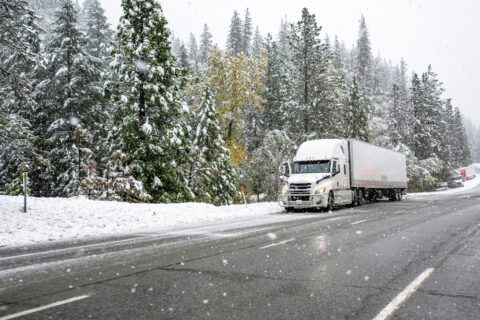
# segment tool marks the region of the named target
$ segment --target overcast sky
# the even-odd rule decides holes
[[[453,97],[453,104],[478,125],[480,125],[480,108],[478,102],[480,95],[480,0],[449,0],[445,1],[431,0],[416,1],[412,0],[369,0],[365,1],[351,0],[322,1],[314,0],[196,0],[160,0],[171,30],[187,42],[189,33],[193,32],[197,38],[201,32],[203,24],[207,23],[214,37],[215,42],[224,47],[230,20],[233,10],[237,10],[243,15],[246,8],[250,9],[254,25],[258,25],[263,35],[270,33],[276,36],[281,18],[286,16],[290,22],[299,20],[302,8],[306,7],[316,15],[318,23],[323,27],[323,36],[326,32],[331,36],[337,35],[350,47],[357,40],[358,20],[363,12],[370,32],[373,55],[380,53],[382,57],[397,63],[402,56],[408,64],[409,72],[415,71],[421,73],[431,64],[446,88],[445,97]],[[105,8],[110,21],[115,27],[121,14],[120,0],[100,0]]]

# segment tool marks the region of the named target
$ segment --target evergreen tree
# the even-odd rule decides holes
[[[232,203],[237,195],[235,184],[237,177],[235,171],[230,164],[230,155],[228,150],[222,137],[218,113],[216,112],[214,103],[209,88],[204,90],[204,95],[199,114],[199,121],[197,126],[193,144],[193,150],[194,158],[191,164],[189,175],[189,183],[198,201],[204,201],[218,205],[226,205]]]
[[[209,54],[213,47],[212,35],[209,30],[207,24],[204,24],[203,32],[202,33],[200,37],[199,58],[200,63],[205,64],[207,64]]]
[[[179,50],[179,54],[177,58],[177,63],[180,68],[190,74],[193,70],[192,71],[192,66],[190,63],[189,55],[187,50],[184,44],[182,43],[180,46]]]
[[[31,81],[33,68],[39,63],[39,30],[34,13],[28,9],[26,0],[10,0],[8,1],[0,1],[0,46],[0,191],[5,190],[11,194],[17,194],[21,189],[21,176],[23,172],[32,171],[43,159],[40,153],[34,147],[36,137],[32,132],[30,119],[34,114],[35,102],[32,98],[32,85]]]
[[[472,164],[472,156],[471,151],[468,144],[468,140],[461,114],[458,108],[455,108],[453,114],[452,125],[452,129],[448,134],[452,135],[453,159],[452,158],[453,169]]]
[[[347,119],[346,123],[350,125],[347,132],[347,137],[360,140],[368,142],[370,139],[368,128],[368,118],[367,113],[362,103],[362,99],[360,90],[356,80],[354,77],[350,92],[350,96],[348,106]]]
[[[92,148],[98,141],[95,140],[95,127],[98,114],[97,102],[102,99],[102,93],[103,89],[98,81],[100,77],[99,70],[99,63],[85,52],[86,40],[77,27],[77,13],[71,0],[66,0],[62,5],[61,10],[57,12],[55,23],[53,27],[54,36],[46,46],[45,70],[39,70],[37,76],[38,81],[35,88],[35,97],[39,102],[39,106],[36,112],[34,129],[43,142],[37,147],[48,155],[52,166],[51,176],[45,175],[37,182],[44,185],[43,190],[51,195],[71,196],[83,193],[81,180],[94,171],[95,165],[91,160]]]
[[[90,55],[102,61],[102,65],[108,65],[110,58],[110,48],[112,43],[113,33],[105,15],[105,11],[101,6],[99,0],[89,0],[84,3],[83,7],[85,18],[87,43],[86,50]]]
[[[252,21],[249,10],[247,7],[245,14],[244,21],[243,19],[242,38],[242,51],[245,55],[250,56],[252,53],[252,38],[253,32]]]
[[[169,202],[183,201],[190,198],[190,192],[186,186],[185,169],[190,160],[188,155],[190,146],[188,129],[186,125],[188,107],[178,98],[183,80],[181,70],[174,67],[174,58],[170,52],[169,33],[163,12],[158,2],[154,0],[122,0],[123,13],[118,30],[113,66],[114,70],[114,81],[111,86],[112,100],[117,107],[115,114],[116,126],[114,148],[124,155],[123,167],[129,167],[128,172],[143,185],[153,201]]]
[[[188,57],[190,61],[190,63],[193,67],[194,71],[198,69],[198,48],[196,39],[192,32],[190,33],[188,45]]]
[[[281,20],[280,25],[278,36],[278,46],[281,53],[285,56],[287,56],[287,54],[290,50],[290,37],[291,27],[286,18],[285,16],[285,18]]]
[[[255,30],[255,34],[253,39],[252,50],[252,55],[255,56],[259,54],[263,47],[263,38],[259,30],[258,25]]]
[[[296,25],[292,25],[292,29],[290,41],[290,45],[292,52],[292,73],[294,89],[294,96],[297,103],[292,113],[296,117],[292,117],[291,127],[296,128],[301,140],[318,135],[317,131],[323,127],[323,121],[328,121],[327,114],[322,109],[318,109],[317,99],[318,91],[321,87],[322,63],[324,53],[319,36],[321,27],[317,26],[316,18],[314,14],[310,14],[305,7],[302,11],[302,18]],[[317,122],[312,119],[312,114],[316,115]]]
[[[288,77],[288,70],[279,48],[276,42],[272,40],[272,36],[269,34],[266,39],[264,46],[267,57],[267,66],[264,80],[265,84],[264,101],[264,107],[262,117],[264,128],[264,132],[272,131],[276,129],[280,130],[284,127],[285,121],[289,116],[289,100],[292,93]]]
[[[369,35],[364,16],[362,15],[359,23],[359,34],[356,49],[356,75],[359,88],[362,96],[365,101],[363,103],[367,108],[367,109],[371,114],[373,111],[373,103],[372,99],[373,91],[373,60],[371,52],[371,46],[369,38]]]
[[[236,54],[244,52],[244,44],[245,46],[242,21],[237,11],[235,10],[232,17],[228,35],[227,42],[227,50],[230,50]]]

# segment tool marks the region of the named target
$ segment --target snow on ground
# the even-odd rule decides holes
[[[218,207],[212,205],[200,203],[166,204],[137,204],[118,202],[97,201],[80,198],[28,198],[28,213],[23,213],[23,197],[0,196],[0,246],[12,246],[40,242],[81,238],[92,236],[102,236],[160,231],[168,227],[197,224],[203,222],[216,221],[244,217],[250,217],[282,212],[282,208],[276,203],[263,203],[244,205],[237,205]]]
[[[460,193],[471,190],[475,188],[480,185],[480,174],[477,174],[474,178],[468,181],[464,182],[464,187],[445,190],[443,191],[426,192],[414,193],[408,193],[406,198],[411,197],[420,197],[424,196],[441,195],[448,195]]]

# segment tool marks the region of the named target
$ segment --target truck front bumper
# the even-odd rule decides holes
[[[328,199],[328,194],[315,194],[306,196],[302,196],[287,194],[282,194],[278,196],[278,202],[280,206],[287,208],[323,208],[327,207]]]

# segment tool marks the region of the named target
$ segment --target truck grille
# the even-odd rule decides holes
[[[294,183],[292,183],[289,188],[289,192],[292,196],[294,195],[303,196],[310,195],[311,185],[310,183],[292,184]]]
[[[296,184],[292,183],[289,187],[289,192],[290,196],[289,197],[289,201],[295,201],[300,200],[305,201],[309,201],[310,199],[311,184],[309,183],[300,183]]]

